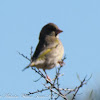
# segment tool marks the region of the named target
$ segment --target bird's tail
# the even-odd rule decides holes
[[[30,67],[30,63],[29,65],[25,67],[22,71],[23,71]]]

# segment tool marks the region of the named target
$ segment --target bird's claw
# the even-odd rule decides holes
[[[63,66],[65,63],[62,61],[59,61],[57,62],[61,65],[59,66]]]
[[[46,76],[46,80],[50,82],[51,82],[51,78],[50,80],[49,76]]]

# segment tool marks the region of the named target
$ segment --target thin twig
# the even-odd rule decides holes
[[[50,89],[51,95],[51,100],[53,99],[53,93]],[[51,86],[51,88],[52,88],[52,87]]]
[[[51,87],[48,87],[44,84],[45,87],[49,89],[56,94],[60,96],[66,100],[68,100],[65,95],[64,95],[61,93],[54,91],[56,90],[51,89]]]
[[[76,92],[74,91],[78,88],[76,86],[75,89],[69,90],[70,91],[65,94],[66,95],[67,95],[73,92]]]
[[[30,61],[31,61],[28,57],[23,54],[22,54],[19,52],[18,51],[19,55],[20,55]]]
[[[29,95],[41,92],[48,90],[50,89],[45,88],[47,89],[38,90],[34,92],[30,92],[27,94],[25,95]]]
[[[61,70],[56,70],[57,78],[57,88],[59,88],[59,77],[58,77],[60,73],[58,72]]]
[[[38,72],[35,67],[31,67],[32,69],[33,70],[37,73],[42,77],[45,79],[46,78],[40,70],[38,68]]]
[[[35,82],[39,81],[42,77],[40,77],[40,78],[34,81]]]
[[[85,81],[86,81],[86,79],[87,75],[83,80],[82,82],[81,80],[81,83],[76,89],[75,93],[73,95],[72,100],[74,100],[76,95],[81,87],[83,86]]]

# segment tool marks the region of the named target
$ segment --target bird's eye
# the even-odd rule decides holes
[[[53,27],[48,27],[48,30],[50,31],[54,31],[57,30]]]

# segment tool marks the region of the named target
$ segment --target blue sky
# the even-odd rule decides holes
[[[30,57],[30,47],[33,46],[33,50],[35,50],[35,48],[38,42],[38,39],[39,33],[42,27],[46,24],[50,22],[57,24],[59,28],[63,30],[63,33],[60,34],[60,39],[64,45],[65,51],[67,58],[65,61],[66,65],[65,64],[64,68],[60,71],[65,74],[61,80],[61,86],[65,88],[69,88],[74,87],[79,84],[76,74],[77,73],[79,74],[81,79],[83,79],[85,75],[89,75],[93,74],[92,78],[87,85],[80,92],[84,91],[88,88],[87,87],[90,89],[95,88],[99,81],[98,80],[100,73],[100,1],[98,0],[1,0],[0,3],[0,62],[0,92],[1,100],[9,100],[6,97],[7,94],[13,95],[17,95],[19,100],[25,100],[23,99],[22,94],[35,91],[42,88],[42,84],[44,80],[39,81],[38,83],[34,83],[33,80],[35,80],[39,78],[39,77],[35,72],[30,69],[29,69],[22,73],[22,69],[30,63],[16,52],[18,51],[29,57]],[[55,69],[51,69],[53,70],[47,71],[47,72],[52,79],[55,73]],[[31,98],[27,98],[31,100],[33,100],[34,96]],[[36,98],[40,100],[41,99],[42,100],[42,98]],[[44,93],[44,95],[48,94],[49,93]]]

